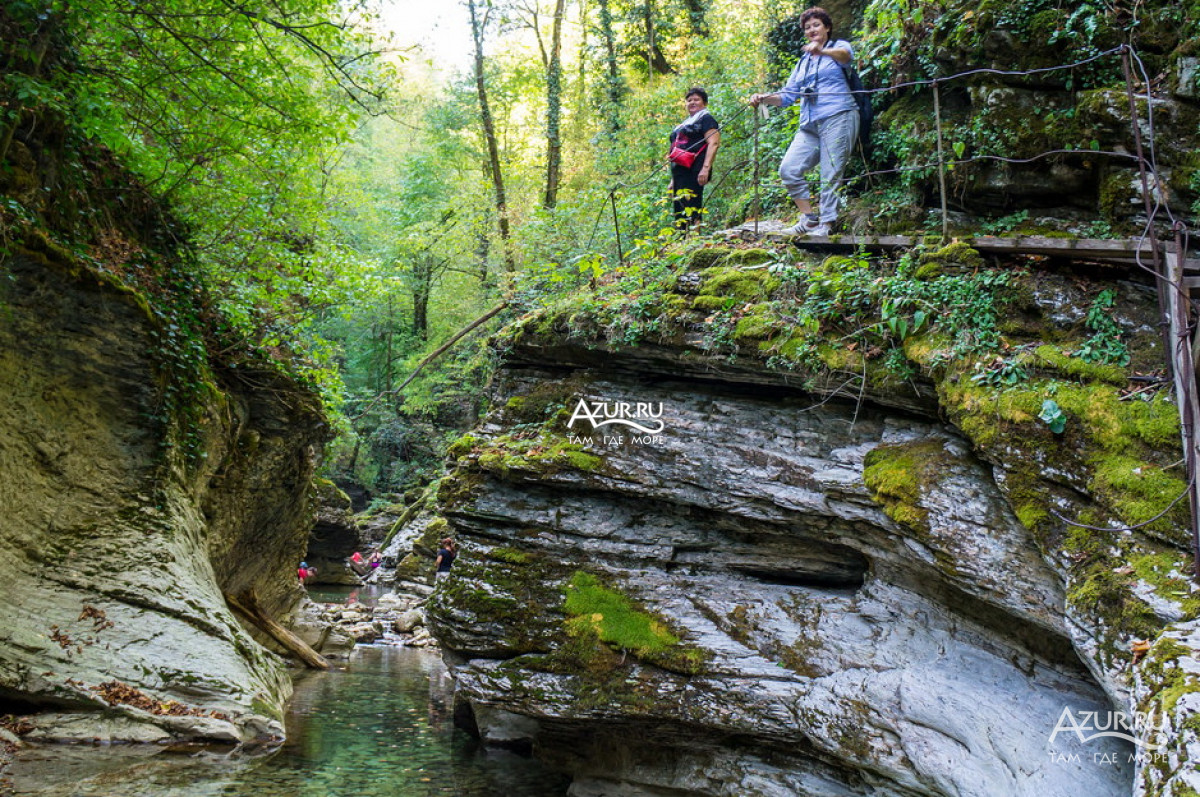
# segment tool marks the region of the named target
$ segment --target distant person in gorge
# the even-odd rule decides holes
[[[382,555],[378,549],[372,551],[367,560],[372,570],[376,570],[381,566],[382,560]]]
[[[349,567],[352,572],[361,577],[366,575],[369,571],[365,558],[359,551],[355,551],[349,558]]]
[[[317,574],[316,568],[311,567],[305,562],[301,562],[298,567],[297,572],[300,583],[305,584]]]
[[[457,546],[452,538],[447,537],[441,540],[440,546],[436,556],[435,569],[435,580],[440,580],[448,577],[453,563],[457,555]]]
[[[828,236],[837,220],[840,195],[845,181],[843,176],[857,137],[860,119],[854,95],[850,93],[846,68],[853,61],[853,51],[849,42],[834,38],[832,18],[823,8],[813,7],[801,13],[800,22],[806,41],[803,53],[783,88],[777,93],[752,95],[749,103],[757,108],[761,104],[786,108],[801,99],[799,127],[780,164],[779,173],[786,189],[800,213],[799,221],[787,231],[799,235]],[[814,212],[805,173],[820,163],[820,187],[818,212]]]
[[[687,118],[671,132],[668,158],[671,170],[669,193],[672,199],[675,225],[681,232],[700,225],[703,209],[703,188],[711,179],[714,158],[720,144],[719,124],[707,109],[708,95],[703,88],[693,87],[686,92],[684,100]]]

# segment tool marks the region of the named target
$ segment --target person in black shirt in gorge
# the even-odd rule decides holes
[[[452,538],[447,537],[441,540],[441,543],[437,553],[435,565],[435,580],[440,580],[448,577],[454,560],[457,555],[457,546]]]

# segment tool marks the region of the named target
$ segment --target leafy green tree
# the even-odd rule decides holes
[[[110,150],[184,223],[174,233],[188,248],[238,335],[251,344],[282,354],[303,346],[306,328],[326,308],[342,299],[339,273],[349,265],[329,243],[323,208],[326,176],[339,148],[362,116],[375,108],[389,72],[361,27],[367,20],[362,4],[325,0],[68,0],[15,0],[6,4],[0,148],[6,154],[19,130],[33,131],[52,118],[64,120]]]
[[[621,102],[624,92],[624,86],[617,57],[617,42],[609,0],[598,0],[598,16],[597,23],[603,46],[605,111],[606,126],[609,133],[616,133],[621,128],[620,115]]]

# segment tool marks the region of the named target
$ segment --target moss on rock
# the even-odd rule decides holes
[[[982,269],[986,266],[986,262],[978,251],[965,242],[956,241],[933,252],[923,253],[919,256],[919,265],[914,274],[914,278],[920,280],[926,280],[942,274],[954,268],[968,270]]]
[[[780,285],[779,279],[764,269],[747,270],[735,267],[719,266],[707,269],[703,272],[699,300],[706,296],[732,298],[738,302],[747,303],[766,300]]]
[[[577,570],[563,588],[567,635],[574,641],[561,654],[580,664],[585,671],[592,671],[599,665],[607,671],[611,658],[604,648],[632,654],[643,661],[672,672],[688,675],[700,672],[709,657],[704,650],[683,643],[666,621],[641,608],[627,596],[593,574]]]
[[[921,440],[907,443],[880,445],[868,452],[864,460],[863,480],[875,500],[882,505],[886,514],[898,523],[923,535],[928,532],[928,512],[919,502],[928,484],[944,471],[943,466],[947,456],[942,440]]]

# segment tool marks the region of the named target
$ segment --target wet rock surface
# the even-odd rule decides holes
[[[362,551],[365,547],[362,534],[352,513],[352,501],[348,495],[331,482],[319,482],[314,497],[316,512],[315,520],[308,542],[305,561],[317,570],[317,575],[311,583],[326,584],[358,585],[362,582],[361,576],[352,569],[348,558],[356,551]]]
[[[755,388],[718,380],[673,380],[641,371],[622,376],[589,368],[593,354],[582,350],[570,369],[511,368],[498,383],[497,406],[510,408],[559,388],[559,436],[580,442],[575,459],[539,460],[536,446],[510,456],[512,417],[501,409],[479,430],[454,479],[442,485],[441,510],[464,546],[459,563],[430,599],[430,627],[453,659],[462,696],[474,706],[479,732],[510,741],[517,726],[542,757],[574,775],[573,795],[758,794],[1115,795],[1129,793],[1133,776],[1132,747],[1113,739],[1091,741],[1053,732],[1062,712],[1108,712],[1116,705],[1074,646],[1075,623],[1065,614],[1063,581],[1013,515],[989,464],[980,461],[955,430],[930,416],[910,414],[922,399],[860,405],[777,388]],[[704,660],[695,670],[656,666],[611,643],[612,661],[581,657],[566,602],[576,571],[600,572],[611,586],[671,629]],[[880,446],[909,447],[930,464],[914,505],[925,520],[911,526],[891,519],[864,484],[865,459]],[[577,400],[661,404],[664,429],[651,435],[615,423],[594,431],[566,427]],[[1095,766],[1098,752],[1117,764]]]
[[[311,603],[318,625],[334,628],[334,633],[360,644],[377,643],[419,648],[437,647],[426,626],[425,596],[386,592],[366,603],[358,601],[354,596],[342,603]]]

